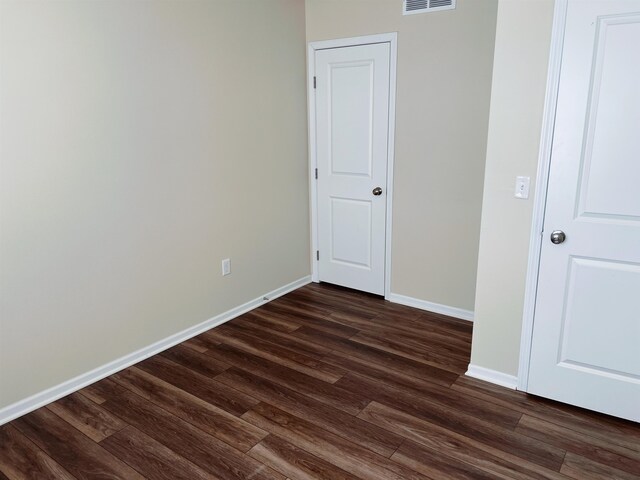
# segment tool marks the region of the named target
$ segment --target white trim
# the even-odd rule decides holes
[[[392,32],[388,33],[376,34],[371,35],[352,37],[310,42],[309,46],[313,51],[318,50],[363,45],[381,43],[391,43],[393,49],[393,44],[397,44],[397,32]],[[310,61],[313,57],[309,57]]]
[[[313,282],[319,282],[318,265],[316,254],[318,249],[317,226],[317,185],[315,177],[315,170],[317,165],[316,152],[316,113],[314,81],[315,73],[315,50],[310,42],[307,52],[307,77],[308,131],[309,183],[310,206],[311,254],[311,269]]]
[[[528,387],[529,368],[535,309],[543,230],[549,172],[558,93],[568,0],[557,0],[555,4],[547,78],[547,83],[542,126],[535,193],[533,203],[533,213],[530,240],[523,311],[518,376],[518,390],[527,391]]]
[[[394,32],[391,42],[390,51],[389,118],[389,122],[387,168],[386,221],[385,262],[385,279],[384,294],[387,299],[391,292],[392,239],[392,229],[394,170],[395,148],[396,92],[397,66],[397,34]]]
[[[494,370],[470,364],[469,363],[468,369],[465,375],[474,378],[481,380],[504,387],[515,390],[517,389],[518,381],[518,377]]]
[[[199,324],[177,333],[90,371],[6,407],[0,409],[0,425],[8,422],[80,389],[169,348],[258,307],[270,301],[305,285],[312,281],[309,275],[293,282],[216,316]]]
[[[416,308],[434,313],[440,314],[472,322],[474,317],[474,312],[456,307],[449,306],[426,301],[415,298],[393,293],[389,293],[385,298],[391,302],[400,304]]]
[[[310,197],[311,241],[311,258],[312,282],[319,282],[318,267],[316,253],[318,249],[317,214],[317,186],[314,172],[317,167],[316,148],[316,116],[315,93],[313,85],[313,79],[315,75],[315,51],[319,50],[380,43],[390,43],[389,109],[387,168],[385,237],[385,285],[384,289],[385,299],[390,293],[392,220],[393,178],[395,143],[397,63],[397,32],[312,42],[308,43],[307,58],[307,80],[308,84],[307,93],[308,106],[309,166]]]

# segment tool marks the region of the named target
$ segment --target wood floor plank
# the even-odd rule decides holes
[[[367,300],[367,304],[372,305],[377,305],[385,303],[384,297],[364,291],[356,290],[338,285],[323,282],[321,283],[311,283],[305,286],[305,288],[296,290],[290,293],[309,295],[316,295],[320,294],[328,296],[344,295],[349,301],[356,302]],[[401,307],[403,306],[399,304],[393,304]]]
[[[202,353],[209,348],[209,344],[202,342],[203,346],[207,346],[203,352],[197,352],[181,344],[175,346],[161,353],[161,356],[185,367],[207,377],[214,377],[230,367],[228,363],[217,360]]]
[[[321,346],[325,348],[325,355],[335,351],[378,365],[390,370],[404,373],[416,377],[447,385],[453,383],[458,376],[457,373],[445,370],[436,366],[432,366],[366,345],[338,337],[306,327],[302,327],[291,334],[295,337]]]
[[[331,312],[326,318],[327,320],[353,328],[359,331],[366,331],[370,329],[377,331],[379,329],[384,327],[385,323],[377,323],[376,320],[380,315],[373,316],[369,314],[361,315],[363,314],[348,312]]]
[[[250,320],[244,319],[234,319],[234,321],[216,328],[215,331],[222,332],[235,331],[239,331],[248,335],[257,336],[264,340],[277,345],[283,345],[299,354],[319,360],[331,350],[315,343],[293,336],[291,332],[284,332],[266,329]]]
[[[130,426],[129,426],[102,441],[101,446],[134,468],[147,478],[158,480],[209,480],[218,478],[208,473],[145,434]]]
[[[198,428],[121,387],[112,393],[103,406],[129,424],[216,477],[225,480],[249,479],[254,480],[281,480],[285,477]]]
[[[421,314],[418,318],[419,321],[424,322],[432,322],[445,328],[449,331],[463,333],[467,335],[471,335],[473,328],[473,323],[469,321],[455,318],[441,314],[430,312],[421,312]]]
[[[192,338],[181,343],[182,345],[195,351],[201,353],[207,350],[208,345],[202,341],[202,339],[197,336]]]
[[[458,332],[470,338],[473,323],[437,314],[427,313],[417,309],[388,301],[379,296],[327,284],[311,284],[305,288],[292,292],[291,298],[301,297],[311,301],[322,299],[327,305],[344,303],[366,308],[366,312],[362,314],[355,312],[346,312],[333,308],[331,314],[351,316],[368,317],[383,324],[397,326],[402,326],[404,322],[412,322],[420,317],[424,317],[426,321],[421,323],[431,322],[435,325],[447,324],[447,332]]]
[[[587,438],[583,435],[573,430],[524,414],[519,422],[516,432],[529,436],[574,453],[599,463],[631,473],[636,474],[640,471],[640,453],[591,437]]]
[[[287,296],[286,299],[290,299],[301,305],[321,306],[325,310],[325,314],[334,315],[354,316],[359,318],[368,319],[372,319],[384,312],[388,312],[386,305],[395,305],[373,296],[363,297],[359,299],[349,295],[344,296],[340,295],[327,294],[326,290],[323,292],[311,292],[306,290],[303,292],[295,292],[295,295]],[[338,308],[329,306],[332,304],[338,306]],[[354,324],[350,326],[357,328]],[[397,311],[392,314],[399,314]]]
[[[578,480],[636,480],[640,479],[640,470],[635,474],[626,472],[618,469],[595,462],[570,452],[567,452],[560,472],[571,478]]]
[[[76,478],[81,479],[112,478],[143,479],[143,477],[130,467],[97,444],[46,408],[41,408],[16,420],[14,424],[18,429],[48,455]]]
[[[368,314],[362,314],[355,312],[347,312],[332,310],[327,319],[366,332],[383,333],[386,329],[394,337],[400,332],[415,336],[412,338],[424,338],[427,332],[435,342],[442,341],[445,346],[456,345],[469,348],[470,342],[471,326],[470,322],[464,322],[433,314],[429,316],[423,314],[418,310],[382,300],[375,302],[376,309]],[[327,289],[325,288],[316,294],[321,297],[332,297],[333,302],[352,303],[355,295],[350,291],[337,295],[327,294]],[[371,297],[363,297],[360,301],[371,309],[373,301]],[[295,295],[304,295],[298,292],[294,293],[283,298],[295,298]],[[441,324],[446,323],[446,327]],[[451,328],[452,324],[456,328]]]
[[[491,418],[479,419],[474,416],[466,414],[431,401],[427,398],[384,385],[354,374],[348,374],[336,383],[346,389],[356,392],[361,392],[379,403],[404,412],[503,451],[516,455],[525,460],[531,461],[551,470],[558,471],[562,463],[565,451],[562,449],[539,440],[517,433],[510,429],[495,426],[491,422]]]
[[[640,453],[640,429],[637,424],[583,409],[562,404],[498,386],[479,380],[461,375],[450,388],[457,390],[470,397],[477,398],[539,418],[573,430],[587,436],[597,438],[606,443],[620,446]]]
[[[227,359],[239,368],[253,373],[305,395],[344,411],[355,416],[371,401],[356,392],[344,390],[334,384],[330,384],[288,368],[252,355],[225,344],[222,344],[213,349],[208,350],[207,353],[218,357]]]
[[[78,393],[74,393],[48,405],[47,408],[80,431],[96,442],[98,442],[116,432],[127,426],[123,421],[112,415],[90,400]]]
[[[350,341],[356,342],[423,363],[453,372],[457,374],[464,374],[469,363],[469,354],[460,355],[451,348],[447,350],[440,348],[426,348],[421,345],[415,345],[415,343],[398,338],[383,337],[362,332],[350,338]]]
[[[336,366],[328,364],[285,347],[263,340],[256,336],[249,335],[240,330],[234,329],[231,324],[228,329],[217,332],[211,330],[210,334],[222,342],[252,355],[257,356],[329,383],[333,383],[342,377],[346,372],[345,370]]]
[[[450,353],[452,357],[468,359],[470,343],[465,335],[464,340],[452,335],[444,329],[439,330],[430,326],[426,325],[420,325],[410,331],[406,331],[397,327],[382,326],[362,328],[360,332],[360,336],[368,336],[372,338],[377,338],[386,339],[391,338],[397,342],[408,342],[412,347],[446,355]]]
[[[325,297],[321,295],[314,295],[313,298],[309,297],[304,297],[302,294],[296,297],[290,296],[285,297],[283,301],[290,301],[300,309],[310,309],[319,315],[323,315],[326,320],[332,313],[338,313],[348,315],[356,315],[368,318],[373,318],[381,312],[369,306],[355,302],[345,301],[341,301],[337,302],[333,299]],[[327,333],[331,333],[337,336],[348,338],[348,329],[342,334],[328,330]],[[305,326],[314,327],[311,323],[304,325]],[[333,303],[334,307],[329,306]],[[349,326],[341,326],[346,328]]]
[[[78,391],[81,395],[95,403],[99,405],[107,401],[103,394],[103,385],[109,381],[108,378],[96,382],[90,385],[85,387]]]
[[[455,345],[460,348],[468,350],[471,344],[470,335],[466,332],[459,332],[453,331],[441,325],[419,318],[415,320],[402,319],[400,322],[394,317],[383,314],[378,315],[372,319],[351,314],[335,313],[329,314],[328,320],[356,328],[360,331],[393,337],[400,336],[409,336],[410,338],[423,340],[427,345],[431,340],[449,345]]]
[[[201,346],[206,347],[201,354],[208,349],[219,344],[220,343],[217,339],[208,337],[209,332],[215,330],[225,328],[228,323],[223,324],[218,326],[212,329],[206,331],[193,338],[197,339]],[[240,321],[241,316],[233,320]]]
[[[307,304],[289,300],[283,297],[269,304],[268,311],[282,315],[287,315],[295,319],[296,322],[302,326],[309,326],[341,337],[348,338],[358,333],[358,329],[328,320],[327,319],[331,312],[329,310],[318,312],[314,312],[312,308]]]
[[[465,463],[483,471],[483,475],[489,474],[493,478],[499,478],[507,480],[520,480],[537,479],[558,480],[564,477],[556,472],[539,466],[516,456],[472,439],[411,415],[372,401],[358,416],[372,423],[396,432],[412,442],[404,445],[391,458],[411,466],[410,460],[412,452],[416,452],[416,458],[428,459],[433,455],[437,456],[440,460],[445,459],[448,464],[454,464]],[[415,448],[414,442],[423,445],[420,449]],[[443,475],[449,473],[445,468]],[[431,450],[430,454],[425,450]],[[430,460],[429,464],[435,463]]]
[[[403,440],[400,436],[370,424],[360,419],[273,382],[236,368],[232,368],[217,377],[219,381],[253,396],[261,401],[272,405],[291,414],[304,419],[330,432],[340,436],[352,442],[386,457],[390,457]]]
[[[363,306],[379,317],[379,321],[396,326],[401,326],[407,321],[410,325],[417,319],[422,324],[429,324],[443,328],[451,335],[459,335],[463,338],[466,336],[470,342],[473,323],[430,312],[425,312],[418,309],[387,301],[381,297],[341,287],[322,283],[324,284],[311,284],[290,294],[291,298],[303,298],[313,301],[321,299],[325,305],[348,303]],[[334,308],[332,314],[342,315],[344,311]],[[358,315],[352,312],[345,315]]]
[[[422,335],[426,332],[442,334],[455,337],[455,339],[470,342],[473,323],[470,322],[424,311],[383,300],[375,303],[369,298],[360,299],[363,304],[371,306],[375,305],[375,316],[360,315],[356,313],[349,313],[333,310],[328,318],[346,320],[348,325],[365,331],[371,328],[392,328],[399,332]],[[332,301],[348,301],[341,297],[335,297]],[[350,317],[354,317],[355,324],[348,323]]]
[[[264,305],[263,313],[279,315],[283,317],[288,317],[295,320],[301,326],[305,324],[305,320],[322,319],[326,317],[331,313],[330,309],[318,303],[308,304],[300,304],[292,295],[286,295]]]
[[[315,456],[274,435],[270,435],[250,450],[249,455],[255,459],[269,466],[274,470],[297,480],[329,479],[334,480],[360,480],[359,478],[346,472],[338,467]]]
[[[264,311],[262,308],[245,313],[236,320],[241,322],[242,320],[251,321],[257,325],[267,329],[288,333],[302,326],[288,315],[283,315],[273,312]]]
[[[313,302],[308,302],[305,292],[293,291],[267,304],[263,310],[267,312],[278,311],[282,305],[288,303],[303,308],[304,313],[314,315],[320,318],[329,314],[334,309],[336,305],[332,306],[321,301],[317,297]],[[345,302],[340,305],[340,308],[343,308],[351,302]]]
[[[512,410],[504,406],[497,406],[490,402],[483,400],[471,398],[449,388],[430,382],[421,381],[404,375],[376,369],[374,364],[355,361],[340,354],[331,354],[324,358],[329,362],[340,363],[352,373],[356,373],[380,384],[384,384],[388,388],[427,398],[431,401],[452,409],[481,418],[491,418],[492,424],[511,429],[515,428],[522,414],[518,411]]]
[[[430,385],[437,385],[444,388],[448,387],[451,381],[458,377],[454,374],[438,369],[433,373],[426,368],[424,374],[421,379],[398,370],[390,369],[387,365],[369,361],[356,357],[351,356],[334,350],[323,357],[323,362],[343,367],[347,372],[356,373],[399,388],[407,388],[414,391],[422,391]]]
[[[15,428],[12,424],[0,426],[0,468],[1,478],[20,479],[63,480],[73,480],[74,477]]]
[[[310,453],[356,476],[369,480],[422,480],[429,478],[400,465],[386,458],[345,440],[341,437],[321,429],[307,421],[286,413],[268,404],[261,403],[243,415],[244,419],[277,436],[284,438]]]
[[[495,476],[472,466],[464,462],[451,462],[436,452],[423,446],[410,441],[405,441],[401,447],[394,454],[391,459],[401,465],[424,474],[434,479],[443,480],[492,480],[496,478]]]
[[[169,412],[243,452],[247,451],[265,437],[267,433],[218,407],[207,402],[151,375],[135,367],[131,367],[116,374],[111,377],[115,382]]]
[[[392,305],[381,297],[368,294],[362,295],[356,294],[352,291],[344,291],[345,295],[341,295],[337,290],[331,292],[326,288],[314,289],[313,285],[310,288],[297,290],[282,298],[295,301],[319,312],[331,313],[336,312],[375,316],[379,314],[381,308],[385,308],[386,305]]]
[[[258,402],[253,398],[217,382],[212,378],[202,375],[191,369],[161,356],[155,356],[136,365],[136,367],[195,396],[232,414],[238,416],[245,412]]]
[[[416,316],[420,313],[415,309],[408,308],[396,303],[387,302],[383,297],[369,293],[332,285],[327,283],[321,284],[310,284],[305,287],[294,291],[290,297],[294,299],[303,299],[314,302],[323,302],[324,305],[333,305],[332,312],[344,312],[343,304],[355,305],[366,309],[363,315],[369,311],[371,317],[379,313],[386,310],[387,306],[392,307],[400,307],[399,313],[402,313],[403,308],[409,315],[412,311]]]

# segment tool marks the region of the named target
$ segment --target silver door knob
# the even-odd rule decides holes
[[[382,188],[380,187],[375,187],[372,191],[373,195],[378,196],[382,194]]]
[[[555,230],[551,233],[550,238],[552,243],[555,244],[559,244],[563,243],[566,239],[566,235],[563,231],[559,230]]]

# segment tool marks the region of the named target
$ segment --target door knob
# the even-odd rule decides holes
[[[563,231],[559,230],[555,230],[551,233],[550,238],[552,243],[555,244],[559,244],[563,243],[566,239],[566,235]]]
[[[380,187],[375,187],[372,191],[373,195],[378,196],[382,194],[382,188]]]

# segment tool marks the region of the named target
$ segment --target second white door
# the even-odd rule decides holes
[[[640,61],[640,1],[605,0],[593,1],[570,0],[568,4],[546,205],[529,374],[528,392],[640,422],[640,188]]]
[[[316,133],[318,228],[318,280],[377,294],[384,294],[385,269],[386,209],[390,81],[390,43],[380,43],[348,47],[316,50],[315,57],[316,87],[315,91],[316,111]]]

